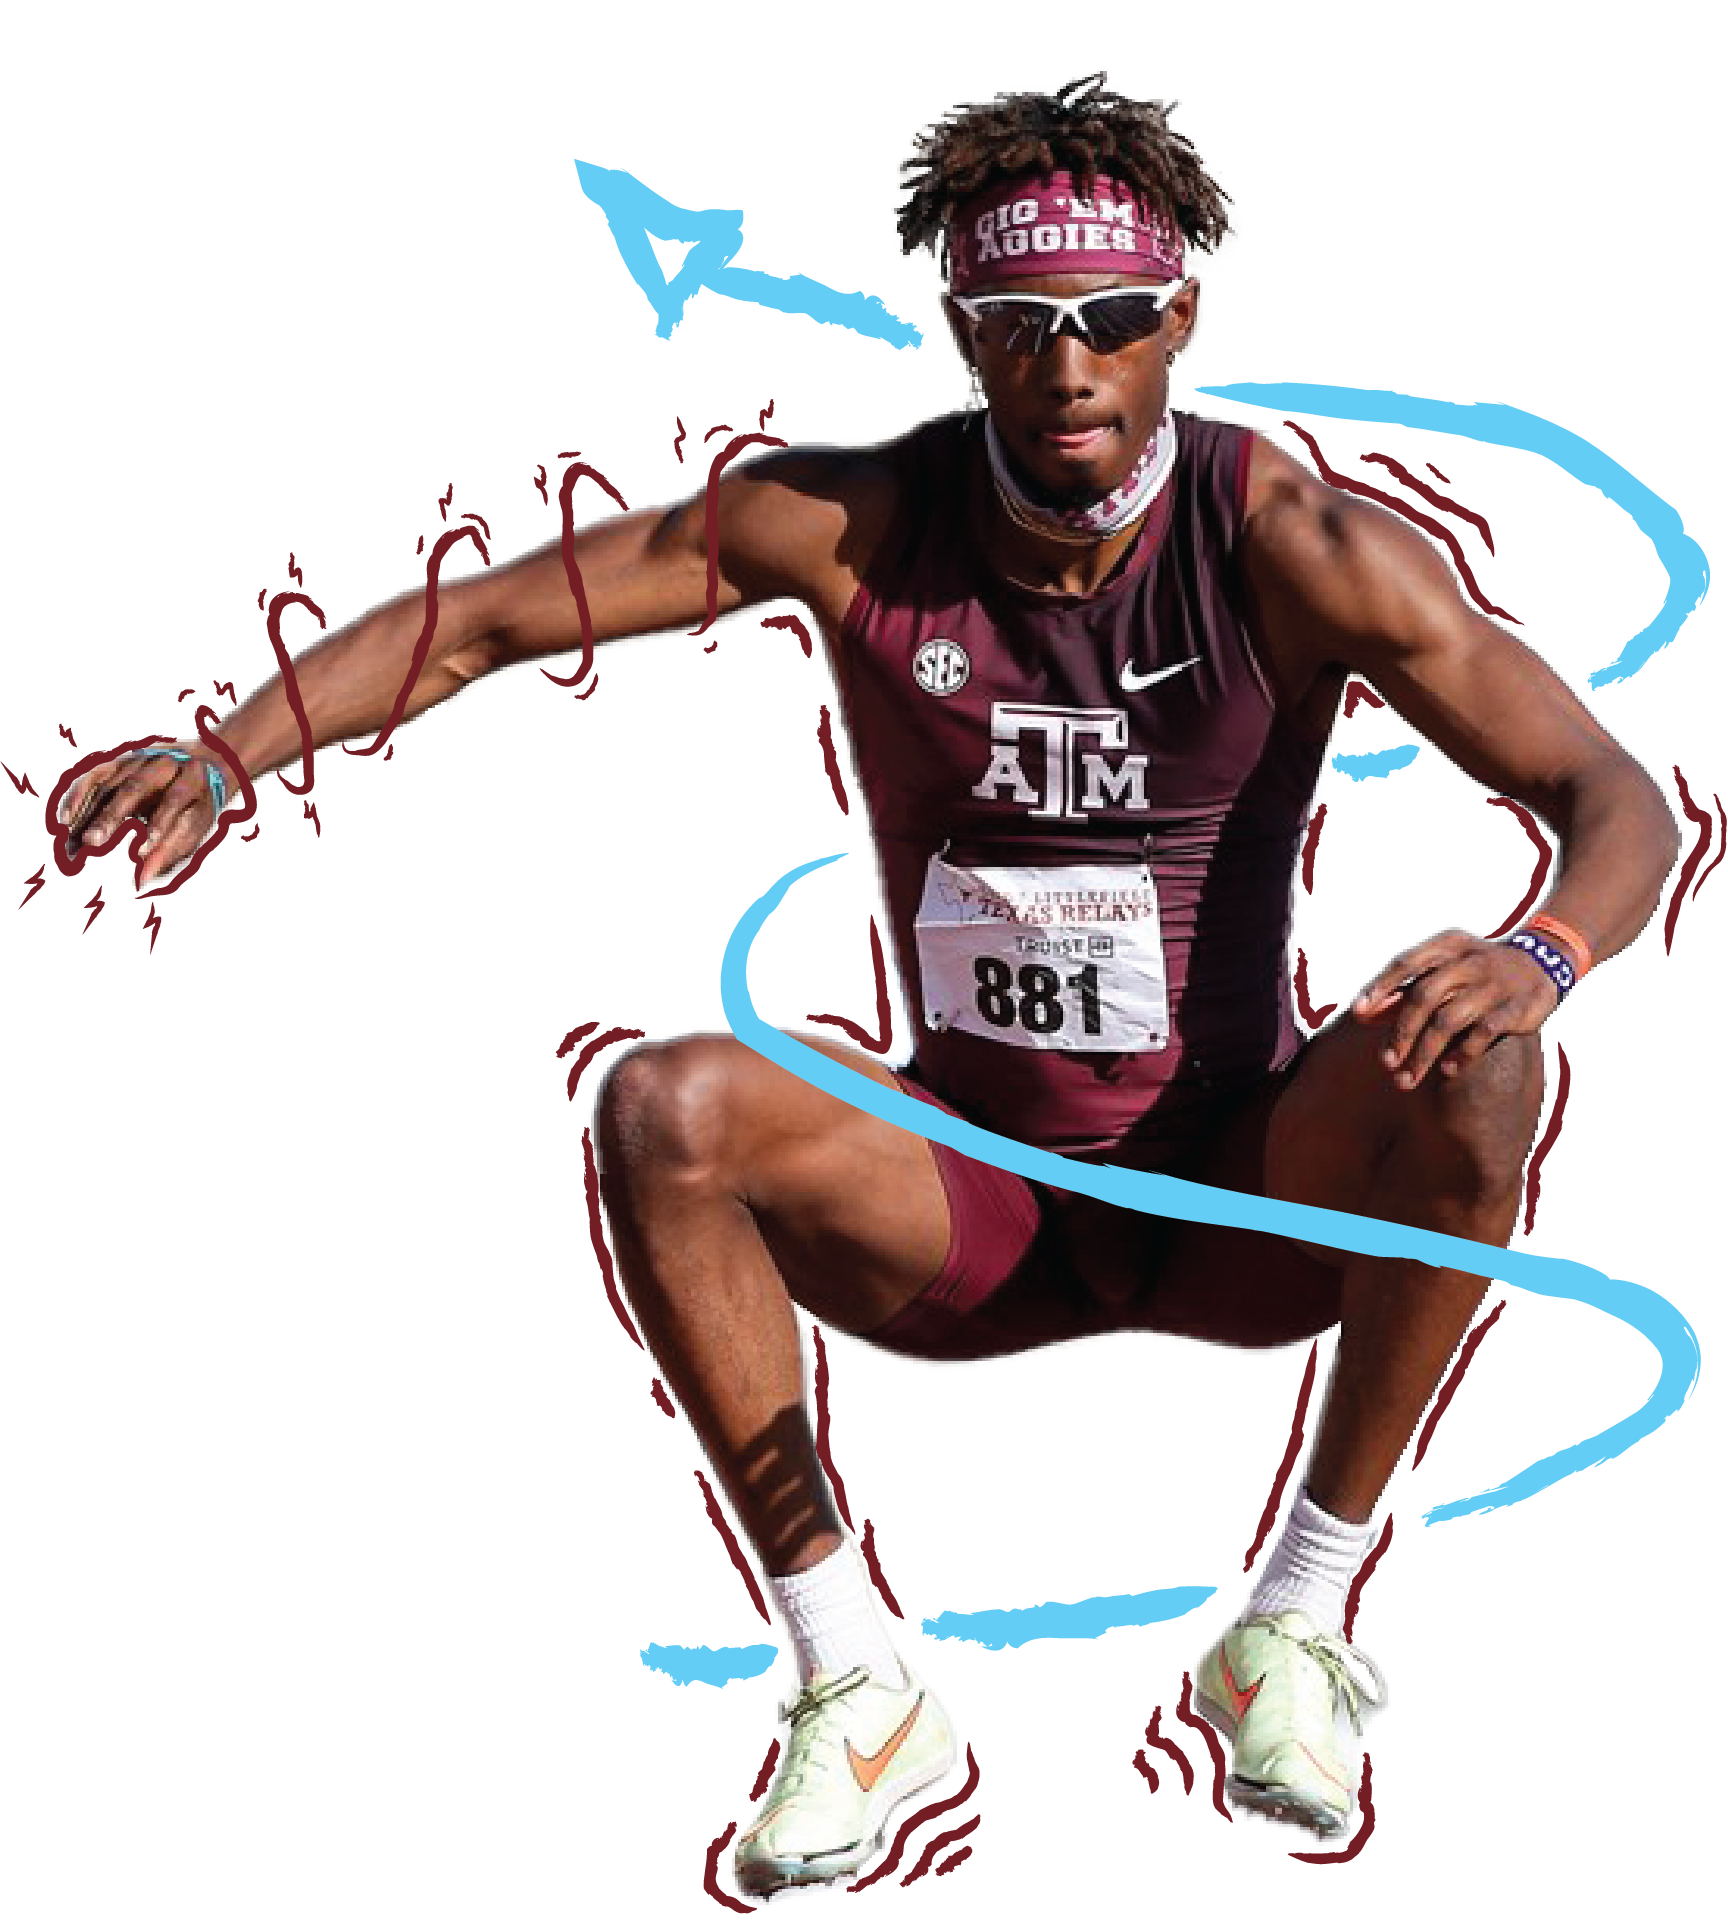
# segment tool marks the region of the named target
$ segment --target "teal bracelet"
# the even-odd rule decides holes
[[[213,760],[205,759],[203,765],[213,809],[213,818],[219,818],[227,803],[227,783],[223,772]],[[191,761],[193,757],[189,751],[170,747],[152,747],[137,750],[137,758],[169,758],[183,764]]]

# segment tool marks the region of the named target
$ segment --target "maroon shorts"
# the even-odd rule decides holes
[[[1159,1329],[1254,1345],[1301,1338],[1336,1318],[1337,1272],[1276,1237],[1235,1229],[1206,1227],[1128,1210],[1033,1182],[931,1141],[950,1209],[950,1245],[940,1274],[883,1326],[861,1337],[893,1351],[931,1358],[974,1358],[1126,1328]],[[1156,1171],[1246,1193],[1263,1193],[1265,1144],[1272,1111],[1296,1060],[1241,1092],[1221,1095],[1198,1112],[1180,1153]],[[901,1075],[903,1091],[946,1111],[958,1112],[910,1077]]]

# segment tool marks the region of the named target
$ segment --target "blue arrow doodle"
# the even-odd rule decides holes
[[[730,265],[743,243],[743,212],[729,209],[691,210],[670,203],[628,172],[575,161],[582,190],[602,210],[626,268],[655,311],[657,337],[668,338],[682,318],[689,299],[703,286],[727,297],[843,327],[901,348],[921,344],[921,331],[891,313],[878,297],[859,292],[843,293],[800,274],[784,278]],[[693,244],[676,274],[667,282],[647,236]]]

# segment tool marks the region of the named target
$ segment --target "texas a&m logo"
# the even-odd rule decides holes
[[[1122,752],[1128,745],[1127,714],[1121,709],[1065,707],[998,701],[991,705],[991,760],[981,780],[970,791],[984,801],[1004,798],[1027,808],[1033,818],[1081,820],[1091,811],[1117,805],[1128,811],[1150,811],[1145,787],[1149,755]]]

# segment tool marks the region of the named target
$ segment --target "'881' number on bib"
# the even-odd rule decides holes
[[[1102,1035],[1098,965],[1092,962],[1065,976],[1054,967],[1041,962],[1027,962],[1015,970],[1009,962],[995,955],[978,955],[973,962],[977,1013],[994,1027],[1005,1029],[1018,1025],[1033,1035],[1053,1035],[1070,1024],[1070,1007],[1077,1007],[1080,1034],[1088,1038]],[[1075,998],[1065,1005],[1064,992]]]

